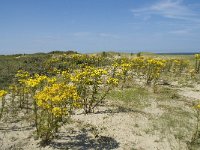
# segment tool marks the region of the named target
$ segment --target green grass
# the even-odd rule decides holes
[[[159,116],[154,116],[154,113],[149,119],[151,120],[148,128],[145,130],[146,134],[153,134],[156,132],[160,132],[162,138],[170,138],[167,140],[171,140],[169,134],[174,137],[177,142],[181,141],[181,142],[185,143],[190,141],[195,127],[195,116],[194,112],[183,109],[185,108],[185,104],[183,103],[185,99],[177,94],[177,90],[172,89],[170,88],[162,87],[160,88],[158,93],[153,93],[144,88],[138,87],[132,87],[134,88],[129,88],[122,90],[115,90],[111,91],[107,98],[111,99],[112,101],[116,101],[120,105],[127,109],[129,108],[141,110],[146,107],[149,107],[151,104],[151,100],[152,98],[156,100],[158,104],[157,108],[164,112]],[[118,102],[121,102],[126,105],[123,105]]]
[[[24,69],[29,71],[33,71],[37,72],[42,63],[47,60],[50,56],[51,55],[45,54],[27,54],[25,55],[20,54],[16,55],[0,55],[0,89],[4,89],[8,87],[13,81],[14,77],[16,73],[19,69]]]
[[[145,88],[137,87],[132,87],[134,88],[129,88],[122,90],[114,90],[109,93],[108,98],[112,100],[118,102],[116,101],[120,101],[124,103],[125,105],[130,106],[137,108],[143,108],[147,106],[148,105],[147,100],[148,102],[149,96],[150,96],[148,92]]]

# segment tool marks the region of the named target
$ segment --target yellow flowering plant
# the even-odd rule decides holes
[[[3,90],[0,90],[0,98],[1,102],[0,115],[0,120],[2,118],[4,109],[5,107],[5,96],[7,95],[7,91]]]
[[[145,68],[147,67],[146,59],[144,57],[140,56],[141,57],[136,57],[130,60],[131,64],[132,64],[132,68],[133,72],[137,77],[142,76],[145,74],[146,70]]]
[[[117,81],[122,81],[120,82],[121,84],[121,88],[123,89],[127,81],[127,80],[131,78],[131,74],[132,64],[127,62],[126,60],[121,60],[119,63],[115,62],[112,66],[114,67],[113,71],[114,71],[113,77],[115,77],[119,80]]]
[[[22,109],[24,106],[25,101],[27,101],[28,94],[29,92],[25,84],[25,83],[30,77],[31,76],[30,73],[24,70],[18,70],[18,71],[15,76],[15,89],[16,91],[11,90],[11,92],[16,92],[16,96],[19,96],[19,107]]]
[[[146,61],[147,65],[146,72],[146,83],[149,84],[153,81],[154,81],[154,85],[155,85],[160,76],[160,73],[161,75],[163,69],[165,66],[165,60],[152,58],[148,58]]]
[[[75,108],[79,108],[81,107],[80,98],[77,91],[76,87],[73,85],[62,83],[53,83],[52,85],[44,87],[43,91],[37,92],[34,97],[34,98],[38,107],[37,116],[37,125],[36,123],[37,133],[39,137],[41,137],[44,142],[45,142],[49,141],[58,130],[59,126],[63,121],[64,117],[70,115]]]
[[[98,104],[102,102],[110,90],[111,85],[116,85],[118,84],[118,80],[109,76],[108,72],[106,69],[91,67],[92,66],[88,66],[80,70],[76,70],[73,75],[72,73],[71,80],[77,87],[78,91],[78,92],[81,98],[83,107],[85,113],[91,113],[98,105]]]
[[[186,69],[189,65],[189,61],[188,60],[180,59],[173,59],[171,60],[172,62],[172,70],[174,74],[175,72],[175,75],[181,75],[181,74],[185,69],[186,71]]]
[[[17,92],[19,96],[19,102],[20,106],[18,106],[22,109],[25,108],[27,113],[30,111],[28,110],[33,110],[33,114],[36,128],[37,128],[38,131],[38,121],[37,123],[38,117],[38,109],[39,109],[34,98],[35,93],[40,91],[45,87],[43,86],[51,85],[56,82],[56,78],[54,77],[48,77],[45,75],[40,75],[36,73],[32,75],[25,71],[20,70],[16,75],[16,80],[17,80],[16,84],[10,87],[10,91],[13,93],[12,96],[17,90]],[[14,102],[14,99],[13,100]]]

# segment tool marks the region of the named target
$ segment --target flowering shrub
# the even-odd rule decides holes
[[[179,59],[172,59],[173,65],[173,72],[179,75],[184,71],[187,66],[188,68],[189,62],[187,60]]]
[[[80,108],[81,106],[80,102],[79,101],[80,97],[78,95],[76,87],[72,85],[67,85],[63,83],[55,83],[50,86],[46,86],[43,90],[37,93],[34,97],[38,107],[37,116],[37,130],[38,136],[42,138],[44,142],[45,141],[49,141],[58,130],[59,126],[59,123],[62,123],[64,117],[71,114],[72,110],[75,108]]]
[[[147,69],[146,74],[146,83],[149,84],[153,81],[154,81],[154,85],[155,85],[160,76],[161,73],[165,66],[165,60],[160,59],[162,60],[150,58],[148,59],[147,60],[147,64],[146,68],[147,66],[146,71]]]
[[[19,103],[18,103],[20,108],[22,109],[23,108],[25,103],[28,103],[28,94],[29,92],[27,88],[26,87],[25,83],[30,77],[31,76],[29,72],[22,70],[18,70],[17,74],[15,76],[15,86],[16,84],[15,89],[17,91],[13,91],[11,87],[11,91],[16,92],[16,96],[19,96]],[[14,94],[15,93],[11,94],[14,95]]]
[[[131,78],[131,74],[130,73],[132,65],[132,64],[127,62],[123,60],[119,63],[117,63],[113,64],[114,68],[113,77],[115,77],[119,80],[117,81],[121,81],[121,88],[123,89],[128,79]]]
[[[118,80],[114,78],[108,77],[109,76],[108,71],[104,69],[87,66],[81,70],[76,70],[74,74],[71,77],[72,82],[77,86],[78,92],[81,98],[83,107],[86,114],[92,112],[97,105],[102,102],[102,101],[108,93],[110,90],[112,85],[116,85],[118,84]]]
[[[146,59],[143,57],[136,57],[131,60],[132,65],[132,69],[133,69],[135,75],[138,76],[143,76],[145,73],[146,69],[145,69],[147,66]]]
[[[3,112],[5,105],[5,96],[7,95],[7,91],[3,90],[0,90],[0,98],[1,102],[0,115],[0,120],[2,118]]]

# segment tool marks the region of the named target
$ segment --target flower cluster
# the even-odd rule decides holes
[[[5,97],[7,93],[8,92],[4,90],[0,90],[0,98],[3,97]]]
[[[77,83],[82,84],[91,85],[95,83],[101,84],[102,82],[102,78],[103,76],[108,74],[108,73],[105,69],[97,68],[89,66],[86,67],[81,70],[76,70],[74,75],[71,76],[71,81]]]
[[[154,81],[154,85],[155,83],[160,76],[160,74],[164,68],[165,66],[166,61],[162,59],[149,58],[148,60],[147,58],[147,66],[146,70],[147,68],[146,75],[147,83],[149,84],[153,79]]]
[[[200,110],[200,104],[199,104],[195,106],[197,107],[196,108]]]
[[[59,117],[62,116],[63,112],[61,108],[59,107],[55,107],[52,109],[52,113],[55,117]]]
[[[18,80],[19,83],[22,84],[27,80],[30,76],[29,72],[22,70],[18,70],[17,74],[15,76]]]
[[[110,76],[107,80],[107,84],[117,86],[119,83],[119,79],[111,77]]]
[[[24,81],[27,87],[34,88],[38,86],[44,81],[47,79],[47,76],[43,75],[35,74],[34,77],[31,77]]]
[[[53,113],[56,107],[57,108],[61,108],[59,109],[63,111],[68,107],[75,107],[80,106],[78,102],[78,101],[80,97],[79,97],[75,86],[71,85],[66,85],[62,83],[55,83],[51,85],[53,86],[47,86],[41,91],[37,93],[36,94],[34,98],[36,99],[36,102],[39,107],[45,110],[47,110]]]
[[[132,66],[132,68],[135,70],[133,71],[139,72],[143,71],[144,67],[145,69],[147,65],[145,58],[141,56],[142,57],[136,57],[131,60]]]
[[[195,54],[195,59],[200,60],[200,54]]]

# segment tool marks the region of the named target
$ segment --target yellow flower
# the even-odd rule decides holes
[[[32,77],[26,80],[25,83],[27,87],[35,88],[36,87],[40,85],[43,81],[47,79],[47,76],[43,75],[41,75],[35,74],[34,78],[32,78]]]
[[[52,110],[52,114],[56,117],[60,117],[62,115],[62,111],[60,107],[54,107]]]
[[[0,97],[5,97],[7,93],[8,92],[4,90],[0,90]]]
[[[70,104],[72,102],[76,103],[76,101],[81,97],[79,97],[75,86],[71,85],[67,85],[63,83],[55,83],[50,86],[46,86],[43,90],[37,93],[34,98],[35,98],[38,106],[44,108],[45,110],[48,106],[50,109],[49,104],[51,104],[51,108],[52,108],[55,106],[65,107],[63,106]]]
[[[55,83],[57,79],[54,77],[50,78],[47,78],[47,82],[51,84]]]
[[[118,85],[119,81],[118,79],[114,78],[110,77],[112,78],[108,78],[107,80],[107,84],[116,85]]]
[[[200,54],[195,54],[195,58],[198,59],[200,59]]]
[[[199,104],[195,107],[198,109],[200,109],[200,104]]]

